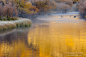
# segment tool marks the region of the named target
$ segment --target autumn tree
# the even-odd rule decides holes
[[[2,12],[2,4],[0,4],[0,18],[1,20]]]
[[[24,12],[28,14],[36,13],[40,10],[34,6],[33,6],[31,2],[28,2],[28,0],[15,0],[14,2],[19,10],[20,13]]]
[[[40,12],[47,11],[51,10],[56,8],[57,4],[55,1],[49,0],[43,0],[41,1],[35,1],[33,4],[38,8]]]
[[[79,7],[79,11],[82,18],[86,18],[86,2],[80,2]]]
[[[18,14],[18,10],[17,10],[16,6],[14,6],[10,3],[6,4],[3,6],[1,3],[0,6],[0,19],[3,19],[3,17],[6,17],[6,19],[10,19],[9,18],[17,15]]]

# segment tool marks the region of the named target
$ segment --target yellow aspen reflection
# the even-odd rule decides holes
[[[69,38],[69,36],[67,34],[66,37],[65,42],[67,46],[73,47],[74,45],[73,38]]]
[[[60,18],[58,21],[54,22],[53,21],[48,23],[43,23],[35,25],[34,26],[34,27],[29,30],[28,34],[28,38],[29,39],[23,38],[21,41],[21,38],[15,41],[12,41],[12,44],[2,43],[0,45],[0,56],[3,57],[5,56],[14,57],[12,56],[17,57],[86,57],[86,26],[85,28],[86,24],[86,21],[82,21],[78,19],[68,19],[63,21]],[[26,45],[25,40],[26,39],[28,42]],[[71,20],[71,22],[69,21]],[[66,16],[65,17],[66,19]],[[25,33],[24,34],[25,36]]]
[[[8,45],[8,43],[4,43],[0,44],[0,56],[2,57],[6,56],[4,57],[33,57],[31,56],[35,57],[33,56],[38,56],[38,52],[37,52],[33,49],[31,48],[33,47],[30,48],[27,46],[25,42],[20,40],[19,38],[17,43],[17,41],[13,41],[11,45]]]
[[[59,22],[53,22],[45,23],[37,24],[35,27],[37,28],[33,29],[33,28],[29,31],[28,36],[28,44],[33,44],[33,46],[35,46],[39,48],[39,57],[72,57],[70,56],[76,57],[80,57],[78,56],[85,57],[86,55],[85,56],[86,52],[86,44],[85,46],[86,42],[86,38],[85,40],[86,36],[86,30],[85,32],[86,28],[82,25],[86,23],[82,22],[81,24],[81,21],[78,21],[80,19],[73,19],[71,20],[72,22],[67,22],[69,23],[65,22],[61,22],[57,21]],[[74,20],[77,21],[79,22],[77,22],[72,23]]]

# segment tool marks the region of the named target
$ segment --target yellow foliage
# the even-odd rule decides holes
[[[32,3],[28,2],[26,2],[24,6],[24,8],[26,8],[30,9],[32,7]]]
[[[40,12],[44,11],[48,11],[56,8],[57,4],[55,1],[50,2],[52,1],[48,0],[45,1],[46,0],[44,0],[42,1],[38,1],[34,2],[34,5],[38,8]]]
[[[52,7],[47,5],[45,5],[44,10],[45,11],[49,11],[47,10],[52,9]]]
[[[84,17],[86,18],[86,14]]]
[[[5,3],[7,2],[5,0],[1,0]]]
[[[57,4],[54,0],[51,4],[51,5],[53,8],[54,10],[57,6]]]
[[[18,8],[22,13],[22,11],[28,14],[35,13],[37,13],[39,10],[35,7],[37,6],[33,6],[31,2],[29,2],[26,0],[17,0],[15,1],[16,3]]]

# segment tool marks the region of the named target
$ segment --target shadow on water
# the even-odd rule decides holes
[[[7,31],[0,33],[0,57],[34,57],[38,56],[39,52],[38,54],[37,48],[34,48],[34,46],[30,44],[29,46],[28,42],[27,39],[28,39],[27,35],[29,30],[29,28],[17,28],[19,29],[15,29]],[[9,34],[9,32],[10,32],[10,33]]]

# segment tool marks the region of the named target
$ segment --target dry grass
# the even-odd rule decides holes
[[[26,27],[30,26],[32,22],[31,21],[31,20],[24,18],[18,18],[18,20],[14,21],[1,21],[0,24],[0,31],[10,29],[17,27]]]

